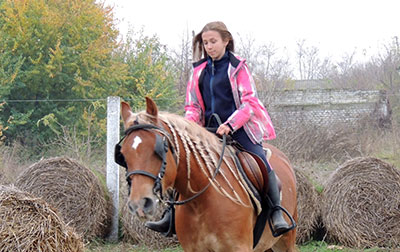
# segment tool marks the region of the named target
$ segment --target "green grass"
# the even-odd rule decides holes
[[[90,244],[86,246],[85,252],[147,252],[151,251],[170,252],[183,252],[182,248],[178,247],[161,250],[152,250],[148,248],[144,247],[140,247],[127,243],[120,242],[116,244],[108,243],[100,243],[96,242]],[[375,252],[394,251],[394,250],[378,248],[362,249],[357,249],[347,248],[343,246],[339,245],[332,245],[322,241],[312,241],[304,245],[298,246],[299,252],[362,252]]]
[[[355,249],[349,248],[339,245],[332,245],[322,241],[312,241],[304,245],[298,247],[300,252],[362,252],[376,252],[391,251],[395,251],[385,248],[386,249],[380,248],[360,249]]]
[[[146,247],[134,245],[129,243],[121,242],[117,243],[97,242],[93,242],[85,246],[85,252],[147,252],[151,251],[170,252],[183,252],[182,248],[178,247],[171,248],[167,248],[163,250],[153,250]]]
[[[382,150],[374,154],[375,157],[385,161],[386,162],[398,168],[400,167],[400,153],[398,150],[392,151],[394,150]]]

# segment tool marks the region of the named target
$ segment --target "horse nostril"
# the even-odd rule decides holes
[[[152,198],[146,197],[143,199],[144,201],[143,207],[144,211],[149,212],[153,210],[154,206],[154,200]]]
[[[131,213],[135,213],[137,209],[137,205],[135,205],[130,202],[128,203],[129,211],[130,209]]]

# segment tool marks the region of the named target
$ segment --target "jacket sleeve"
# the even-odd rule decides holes
[[[198,124],[202,125],[202,119],[201,119],[203,114],[200,102],[201,97],[198,97],[199,94],[198,94],[196,86],[196,81],[197,83],[198,78],[195,78],[194,73],[191,75],[191,79],[188,82],[187,89],[186,89],[185,110],[185,118],[192,121],[196,122]]]
[[[236,78],[236,82],[240,101],[240,105],[234,113],[229,117],[225,123],[230,125],[233,129],[235,131],[242,127],[245,123],[249,121],[251,117],[255,115],[258,111],[257,112],[259,102],[257,96],[254,81],[251,74],[248,69],[247,65],[243,64],[241,68],[238,72]]]

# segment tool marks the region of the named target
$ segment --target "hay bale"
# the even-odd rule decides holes
[[[90,170],[76,161],[66,157],[57,157],[39,161],[32,165],[21,174],[18,177],[15,184],[20,189],[41,197],[53,206],[57,208],[62,215],[63,220],[71,226],[88,241],[96,237],[104,237],[108,231],[110,220],[110,205],[106,198],[105,192],[95,174]]]
[[[400,199],[400,171],[391,165],[383,161],[376,158],[366,157],[368,158],[356,158],[345,163],[334,172],[325,186],[322,213],[322,218],[326,228],[329,240],[340,243],[346,246],[362,248],[373,247],[377,246],[394,248],[400,245],[400,209],[399,205]]]
[[[298,244],[303,244],[311,239],[318,226],[318,218],[320,214],[320,206],[318,196],[318,194],[306,173],[299,169],[295,168],[297,195],[298,216],[296,242]]]
[[[20,191],[14,187],[0,186],[0,251],[22,251],[29,252],[33,251],[52,252],[84,252],[83,244],[80,238],[71,227],[67,226],[58,215],[58,211],[42,199],[25,192]]]
[[[179,244],[177,239],[175,235],[172,237],[163,237],[160,233],[153,231],[149,229],[144,226],[144,222],[135,215],[130,213],[130,212],[126,203],[121,212],[123,235],[125,241],[140,246],[144,246],[150,249],[159,250],[176,246]],[[156,213],[153,220],[157,220],[161,219],[164,208],[160,204]]]

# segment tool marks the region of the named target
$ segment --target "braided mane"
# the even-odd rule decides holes
[[[196,193],[191,186],[191,175],[190,158],[192,153],[196,160],[196,161],[199,166],[201,171],[207,176],[215,189],[221,194],[238,204],[248,207],[252,207],[252,204],[246,204],[237,193],[232,184],[227,178],[226,174],[230,171],[239,183],[242,189],[249,192],[249,189],[247,185],[236,168],[233,156],[233,149],[231,146],[227,146],[223,160],[228,169],[220,169],[219,175],[220,174],[224,183],[229,186],[224,188],[218,180],[210,180],[216,168],[222,148],[222,144],[217,136],[209,132],[203,127],[178,115],[166,112],[159,112],[158,119],[166,124],[172,133],[172,137],[171,142],[174,143],[178,158],[183,150],[179,150],[178,138],[182,141],[186,155],[186,160],[188,188],[192,193]],[[141,123],[151,123],[156,118],[144,112],[139,112],[137,115],[137,120]],[[250,202],[249,197],[246,202]],[[253,199],[255,197],[251,195]]]

